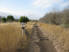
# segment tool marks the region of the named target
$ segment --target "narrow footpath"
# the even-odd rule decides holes
[[[29,51],[27,52],[57,52],[51,41],[46,37],[43,36],[43,34],[38,26],[37,27],[36,23],[32,29],[32,31],[30,39]]]

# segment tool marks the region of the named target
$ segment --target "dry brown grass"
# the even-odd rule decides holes
[[[29,22],[26,24],[26,28],[30,34],[32,32],[33,24],[34,26],[35,22]]]
[[[8,48],[10,50],[11,48],[11,52],[14,52],[12,51],[16,48],[18,41],[19,43],[19,40],[22,36],[21,31],[22,33],[21,28],[19,23],[13,23],[9,24],[11,23],[7,23],[5,24],[0,24],[0,48],[1,50],[0,51],[4,52],[8,52]]]
[[[25,37],[22,37],[22,31],[20,23],[1,23],[0,26],[0,52],[15,52],[18,46],[19,46],[19,42],[22,38],[24,38],[25,41],[26,39],[25,33],[24,36]],[[34,23],[30,22],[28,24],[27,22],[26,28],[30,33],[32,28],[32,27]]]
[[[69,30],[65,28],[58,26],[49,24],[39,23],[38,24],[41,28],[42,32],[43,30],[44,36],[48,37],[51,41],[52,41],[58,52],[69,52]]]
[[[6,24],[0,24],[0,52],[11,52],[9,51],[14,52],[15,52],[16,49],[18,44],[22,37],[22,31],[20,23],[6,23],[8,24],[4,23]],[[37,24],[41,27],[42,33],[43,31],[44,36],[48,37],[53,43],[56,48],[58,52],[69,52],[69,29],[64,28],[60,26],[53,25],[41,23],[39,23]],[[26,25],[26,29],[31,33],[32,30],[31,30],[33,26],[33,24],[36,22],[31,23],[33,22],[28,22]],[[24,37],[24,40],[26,40],[26,36],[24,35],[23,39]]]

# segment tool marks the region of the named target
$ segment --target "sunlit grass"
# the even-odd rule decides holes
[[[15,52],[17,48],[19,45],[20,40],[23,38],[24,42],[25,41],[28,41],[26,36],[24,32],[23,35],[23,37],[22,37],[22,33],[21,24],[19,23],[14,22],[12,23],[1,23],[0,26],[0,51],[5,52],[10,52],[8,51]],[[26,26],[26,30],[28,30],[31,34],[31,30],[34,23],[30,22],[28,22]]]
[[[50,24],[38,23],[42,30],[45,36],[49,38],[53,43],[55,46],[57,50],[58,51],[63,52],[67,51],[65,52],[69,52],[69,29],[61,27],[61,26],[52,25]]]
[[[0,24],[0,46],[1,50],[5,52],[6,51],[8,51],[8,49],[12,49],[11,51],[13,52],[12,50],[13,50],[16,48],[17,44],[18,43],[20,38],[22,38],[22,36],[21,31],[22,33],[21,28],[19,23],[6,23],[4,24]]]
[[[19,23],[3,23],[1,24],[0,25],[0,51],[4,52],[8,51],[7,52],[10,50],[12,51],[10,52],[15,52],[18,46],[19,41],[23,38],[25,41],[28,41],[26,38],[26,37],[25,33],[23,37],[22,38],[22,33],[21,24]],[[40,26],[42,33],[43,31],[44,36],[49,38],[53,43],[57,50],[58,51],[63,52],[67,51],[68,52],[69,48],[69,29],[61,27],[61,26],[52,25],[50,24],[38,23],[39,27]],[[26,25],[26,30],[31,34],[33,26],[34,23],[35,25],[35,22],[28,22]],[[25,42],[27,43],[29,42]],[[26,45],[27,45],[28,44],[26,44]]]

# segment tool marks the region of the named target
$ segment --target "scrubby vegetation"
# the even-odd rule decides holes
[[[42,22],[50,24],[63,25],[61,24],[66,25],[68,25],[69,23],[69,8],[67,9],[66,9],[62,11],[55,11],[54,13],[54,11],[47,14],[42,18],[39,20]]]
[[[30,21],[30,19],[26,16],[22,16],[18,19],[11,15],[6,16],[8,17],[0,16],[0,22],[4,22],[2,23],[9,22],[22,22],[26,23]]]

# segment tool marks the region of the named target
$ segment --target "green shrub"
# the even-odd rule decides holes
[[[1,19],[2,22],[6,22],[6,18],[4,17],[2,18]]]
[[[7,21],[10,22],[14,21],[14,17],[12,15],[8,15],[10,16],[7,16]]]
[[[27,23],[29,20],[29,18],[25,16],[21,16],[19,20],[21,22]]]

